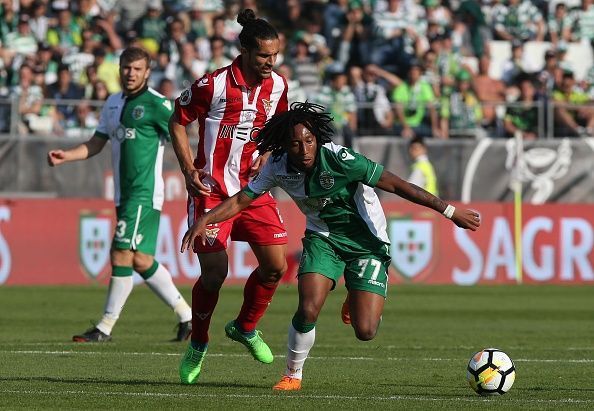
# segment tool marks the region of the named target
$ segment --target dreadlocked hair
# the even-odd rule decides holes
[[[278,161],[286,150],[285,143],[293,137],[294,128],[297,124],[301,124],[307,128],[316,138],[318,149],[324,144],[330,142],[334,131],[331,125],[333,119],[330,113],[324,111],[324,106],[306,101],[307,102],[296,102],[292,103],[288,111],[276,114],[271,117],[260,131],[256,139],[258,149],[260,153],[270,151],[274,161]]]

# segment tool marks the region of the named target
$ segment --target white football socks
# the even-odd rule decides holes
[[[191,309],[172,281],[172,277],[169,271],[161,264],[159,264],[158,268],[152,276],[146,280],[147,286],[163,301],[174,310],[180,322],[185,322],[190,321],[192,317],[192,313]]]
[[[104,315],[96,327],[98,329],[109,336],[133,288],[133,277],[131,276],[120,277],[112,276],[110,281],[107,298],[104,310]]]
[[[315,341],[315,328],[305,334],[297,331],[291,323],[289,329],[288,338],[287,367],[285,371],[285,375],[291,378],[302,379],[302,371],[304,363],[308,356],[310,350],[313,346]]]

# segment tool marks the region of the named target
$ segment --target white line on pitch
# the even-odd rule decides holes
[[[8,354],[55,355],[107,355],[130,356],[169,356],[180,357],[182,353],[143,352],[96,351],[54,351],[32,350],[0,350],[0,354]],[[387,360],[394,361],[429,361],[433,362],[446,361],[464,361],[460,358],[446,358],[432,357],[422,358],[400,357],[354,357],[332,356],[312,356],[307,359],[314,360],[336,360],[383,361]],[[594,363],[594,359],[536,359],[521,358],[513,360],[517,362],[550,363]],[[208,353],[209,357],[249,357],[249,354],[234,354]],[[284,355],[276,355],[277,358],[284,358]]]
[[[476,346],[466,346],[462,345],[458,346],[421,346],[417,345],[411,346],[387,345],[381,347],[382,350],[424,351],[434,350],[438,351],[442,350],[449,351],[463,349],[476,351]],[[24,347],[29,346],[36,347],[34,346],[45,347],[51,346],[70,347],[79,343],[67,342],[8,342],[3,344],[5,347],[10,346]],[[590,351],[594,350],[594,346],[588,347],[566,347],[538,348],[539,351],[553,351],[557,352],[572,351]],[[162,343],[151,343],[150,346],[157,347],[172,347],[172,342],[164,342]],[[505,351],[520,350],[524,350],[527,348],[523,346],[506,346]],[[315,344],[316,348],[330,348],[334,349],[336,345],[326,344]],[[221,345],[228,346],[235,345],[233,342],[221,341],[216,345]]]
[[[56,391],[18,390],[0,390],[0,393],[26,395],[39,395],[62,396],[66,395],[107,396],[138,397],[190,398],[219,398],[223,397],[230,398],[263,399],[280,399],[284,400],[295,399],[299,400],[308,399],[333,400],[365,400],[398,401],[429,401],[433,402],[438,401],[442,402],[445,401],[486,402],[491,400],[487,398],[473,397],[431,397],[399,395],[387,396],[354,396],[332,395],[309,395],[301,393],[298,395],[266,394],[255,395],[251,394],[233,394],[215,393],[211,394],[203,393],[170,393],[148,392],[109,392],[76,390]],[[529,403],[562,404],[594,403],[594,400],[566,398],[562,399],[522,399],[508,398],[504,403]]]

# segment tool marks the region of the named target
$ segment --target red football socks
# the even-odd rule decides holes
[[[244,290],[244,301],[240,312],[236,320],[236,325],[245,333],[249,333],[254,331],[259,320],[264,314],[270,303],[278,285],[278,282],[272,283],[262,283],[259,277],[256,269],[252,272],[245,285]]]
[[[211,318],[218,301],[219,296],[219,292],[210,292],[205,289],[200,278],[195,284],[192,291],[192,341],[202,344],[206,344],[209,340],[208,333]]]

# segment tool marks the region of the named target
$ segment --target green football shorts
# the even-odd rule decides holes
[[[297,275],[308,273],[318,273],[330,279],[334,282],[333,290],[340,277],[344,275],[347,289],[366,291],[386,297],[388,284],[388,268],[391,260],[387,245],[381,246],[375,251],[361,249],[360,252],[355,252],[351,249],[347,251],[330,241],[318,235],[306,233],[305,237],[302,239],[303,251]]]
[[[149,255],[154,256],[156,249],[156,244],[160,220],[160,211],[154,209],[149,206],[137,205],[124,205],[117,208],[117,221],[113,241],[113,245],[114,249],[139,251]]]

